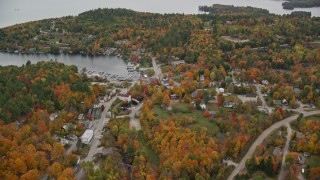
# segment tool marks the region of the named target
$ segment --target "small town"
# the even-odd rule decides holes
[[[177,179],[258,180],[267,179],[290,180],[320,180],[320,15],[313,11],[320,8],[314,0],[293,0],[289,2],[251,0],[254,6],[245,6],[246,0],[238,0],[234,5],[214,4],[201,5],[197,1],[196,13],[181,12],[169,13],[131,9],[87,6],[76,14],[63,16],[57,15],[21,21],[0,28],[0,179],[42,180],[139,179]],[[29,11],[26,5],[20,7],[14,6],[13,12],[2,11],[6,14],[15,13],[13,18]],[[272,3],[266,8],[259,7],[260,3]],[[178,3],[181,8],[195,2]],[[85,2],[79,0],[72,8]],[[151,2],[143,2],[138,5],[142,7]],[[166,10],[170,5],[161,2]],[[280,8],[279,13],[274,13],[274,8]],[[158,7],[156,2],[152,2],[153,7]],[[89,5],[97,5],[94,0]],[[306,11],[303,7],[312,7]]]

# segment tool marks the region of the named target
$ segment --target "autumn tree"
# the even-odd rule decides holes
[[[167,106],[171,105],[170,104],[170,98],[168,94],[165,94],[164,98],[163,96],[163,100],[162,103],[166,105]]]
[[[217,102],[218,106],[222,106],[224,103],[224,97],[222,93],[219,93],[218,97],[217,98]]]

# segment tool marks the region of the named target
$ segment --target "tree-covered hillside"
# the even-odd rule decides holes
[[[21,116],[26,115],[37,109],[46,109],[49,113],[66,108],[75,108],[80,111],[80,102],[87,100],[87,96],[90,96],[91,92],[88,82],[84,81],[82,77],[78,73],[77,66],[67,66],[61,63],[49,62],[40,62],[36,64],[32,64],[28,63],[21,67],[12,66],[0,67],[0,119],[7,123],[20,120]]]

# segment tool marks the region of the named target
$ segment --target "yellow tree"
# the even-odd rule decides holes
[[[56,159],[56,160],[60,159],[64,156],[65,150],[62,144],[60,143],[54,143],[53,145],[53,149],[51,153],[52,158]]]
[[[170,104],[170,98],[168,94],[166,94],[163,99],[162,103],[166,105],[167,106],[171,105]]]

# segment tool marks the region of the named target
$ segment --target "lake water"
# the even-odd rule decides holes
[[[38,55],[32,54],[19,54],[1,53],[0,51],[0,65],[4,66],[9,65],[15,65],[20,66],[24,64],[29,60],[34,63],[41,61],[45,61],[56,60],[63,63],[67,65],[76,65],[78,68],[80,70],[85,67],[89,70],[94,70],[98,72],[103,71],[111,74],[120,75],[127,75],[128,73],[126,66],[126,62],[120,58],[116,56],[93,56],[71,55],[62,54],[58,55],[53,55],[47,54],[49,55],[42,54]]]
[[[198,13],[198,6],[203,5],[222,4],[240,6],[249,6],[263,8],[268,10],[272,13],[279,14],[287,14],[293,12],[290,10],[284,10],[281,5],[284,1],[276,0],[184,0],[186,1],[178,0],[0,0],[0,28],[19,23],[47,18],[60,17],[70,15],[76,15],[87,10],[99,8],[126,8],[138,11],[161,13],[177,13],[194,14]],[[295,8],[295,11],[308,11],[312,13],[312,16],[320,16],[320,7],[315,8]]]

